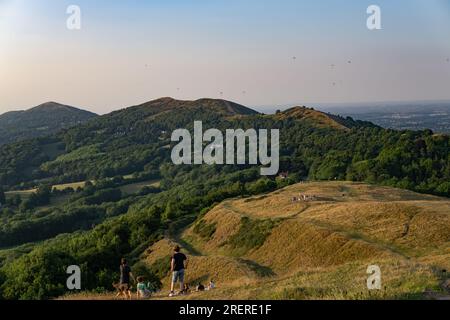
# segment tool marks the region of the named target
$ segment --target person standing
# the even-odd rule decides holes
[[[134,275],[133,275],[126,259],[122,257],[121,261],[120,270],[120,281],[119,288],[121,293],[125,295],[125,298],[131,300],[132,297],[131,292],[130,277],[136,282]]]
[[[180,248],[177,244],[174,248],[174,253],[171,259],[171,270],[172,274],[171,291],[169,295],[171,297],[175,295],[174,290],[175,285],[178,281],[180,284],[180,292],[183,292],[184,290],[185,268],[186,270],[188,262],[186,255],[180,252]]]

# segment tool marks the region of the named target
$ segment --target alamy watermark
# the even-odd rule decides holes
[[[66,12],[69,16],[66,21],[66,26],[68,30],[80,30],[81,28],[81,8],[77,5],[70,5],[69,7],[68,5]]]
[[[381,284],[381,268],[377,265],[371,265],[367,267],[366,273],[370,275],[367,279],[367,288],[370,290],[380,290],[382,285]]]
[[[377,5],[370,5],[367,9],[367,14],[371,15],[367,18],[367,22],[366,24],[368,29],[371,30],[380,30],[382,29],[381,22],[381,8]]]
[[[67,279],[66,284],[66,285],[69,290],[81,290],[81,270],[79,266],[76,265],[72,265],[67,267],[66,273],[70,275]]]
[[[186,129],[178,129],[173,132],[171,138],[171,142],[179,142],[172,150],[171,157],[172,161],[175,165],[188,164],[200,165],[205,164],[211,165],[215,164],[240,165],[246,164],[255,165],[260,164],[267,167],[262,167],[260,171],[262,176],[275,175],[279,172],[279,129],[270,129],[270,156],[269,153],[269,130],[265,129],[256,130],[254,129],[249,129],[245,131],[241,129],[227,129],[225,133],[225,142],[223,133],[217,129],[209,129],[203,133],[203,125],[201,121],[194,121],[194,135],[193,140],[190,132]],[[204,148],[203,149],[204,142],[211,142]],[[247,149],[247,141],[248,143],[248,159],[246,159]]]
[[[366,25],[369,30],[382,30],[381,21],[381,10],[380,6],[372,4],[367,8],[366,13],[370,15],[367,19]],[[66,12],[69,16],[66,21],[67,29],[72,30],[81,30],[81,10],[80,6],[76,5],[69,5],[66,10]]]

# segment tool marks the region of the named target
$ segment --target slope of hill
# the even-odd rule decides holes
[[[155,113],[173,111],[188,110],[192,111],[196,109],[204,109],[227,116],[234,115],[247,115],[258,114],[258,112],[246,107],[233,102],[219,99],[211,99],[205,98],[192,101],[186,100],[177,100],[169,97],[165,97],[142,104],[128,109],[128,111],[135,109],[141,110],[146,109],[150,110]]]
[[[86,111],[53,102],[48,102],[25,111],[15,111],[6,113],[0,116],[0,145],[4,144],[36,137],[48,135],[56,132],[64,128],[68,128],[85,122],[97,116],[96,114]]]
[[[284,111],[276,114],[274,118],[282,120],[289,118],[307,122],[313,125],[320,127],[325,127],[332,128],[340,130],[345,130],[349,129],[328,115],[319,111],[317,111],[311,108],[303,107],[294,107]]]
[[[297,106],[278,113],[270,117],[279,120],[294,119],[301,122],[320,128],[332,128],[338,130],[348,130],[352,128],[359,127],[376,127],[375,125],[369,122],[356,120],[356,121],[349,117],[346,118],[328,113],[326,113],[310,108],[303,106]]]
[[[164,97],[135,106],[116,111],[104,117],[104,120],[119,119],[135,118],[136,121],[151,121],[171,113],[186,112],[195,113],[202,111],[222,116],[249,115],[256,115],[258,112],[233,102],[217,99],[206,99],[206,98],[193,101],[183,100],[178,100],[168,97]]]
[[[215,290],[178,297],[182,299],[382,299],[417,298],[448,298],[450,293],[444,286],[450,278],[446,271],[450,266],[450,200],[391,188],[344,182],[299,183],[269,194],[247,198],[227,200],[218,205],[185,229],[177,230],[151,246],[140,258],[162,277],[163,291],[154,298],[166,298],[170,281],[168,274],[169,259],[173,246],[177,243],[189,254],[188,281],[193,286],[200,282],[206,283],[212,278],[218,286]],[[368,265],[377,265],[381,268],[382,290],[367,290]],[[65,299],[113,299],[111,295],[98,295],[83,294],[65,297]]]
[[[428,132],[400,132],[342,118],[334,120],[346,128],[334,124],[332,115],[321,115],[319,120],[313,113],[306,121],[300,115],[264,115],[230,102],[206,99],[188,102],[165,98],[105,115],[50,136],[0,146],[0,183],[7,196],[0,212],[0,297],[7,299],[45,299],[62,295],[65,291],[65,274],[59,274],[66,264],[75,262],[83,265],[83,274],[90,280],[83,282],[85,291],[109,289],[116,276],[118,259],[125,255],[134,264],[145,249],[157,242],[175,226],[195,220],[214,205],[230,198],[260,195],[304,180],[352,180],[392,186],[450,197],[449,137]],[[233,129],[263,128],[280,130],[280,172],[288,172],[288,178],[260,177],[259,165],[195,165],[175,166],[171,160],[171,131],[180,128],[192,129],[195,120],[203,120],[204,128]],[[211,223],[199,222],[195,232],[205,239],[192,242],[193,251],[205,256],[199,268],[209,271],[208,263],[219,268],[222,261],[226,261],[231,276],[239,274],[232,282],[222,272],[217,279],[223,283],[240,282],[244,275],[251,281],[267,275],[284,276],[280,265],[251,256],[256,246],[262,249],[271,233],[283,227],[282,235],[290,229],[283,216],[257,220],[234,215],[233,224],[223,221],[230,231],[245,230],[236,234],[223,233],[229,242],[218,246],[208,237],[220,234]],[[333,268],[340,266],[356,253],[362,253],[356,261],[362,261],[370,256],[392,259],[377,243],[360,241],[335,232],[328,237],[317,225],[322,224],[326,231],[328,227],[322,220],[315,223],[295,220],[292,226],[308,235],[305,239],[292,239],[300,245],[310,245],[309,237],[331,239],[330,249],[318,246],[302,258],[308,268],[315,268],[327,262]],[[83,186],[79,188],[52,192],[51,186]],[[218,257],[208,261],[210,247]],[[149,187],[147,181],[159,181],[158,186]],[[349,245],[342,248],[332,246],[335,242]],[[328,253],[323,257],[315,255],[322,250]],[[290,265],[285,270],[296,272],[294,266]],[[386,207],[387,212],[396,212],[392,207]],[[46,272],[50,263],[54,272]],[[19,191],[34,190],[26,195]],[[338,257],[334,255],[335,251],[342,251]],[[418,248],[427,252],[429,247]],[[181,240],[191,241],[183,235]],[[426,259],[436,259],[431,254]],[[127,187],[132,182],[136,187]],[[45,274],[45,279],[36,275]],[[419,276],[411,281],[423,279]]]
[[[191,128],[195,120],[202,120],[205,127],[213,127],[221,129],[231,128],[241,125],[246,128],[262,126],[268,128],[278,127],[291,119],[296,119],[295,115],[285,114],[282,119],[277,116],[264,116],[253,110],[230,101],[210,99],[201,99],[194,101],[182,101],[169,98],[163,98],[107,114],[75,127],[60,134],[56,134],[46,141],[24,141],[16,145],[10,145],[0,148],[0,183],[8,186],[29,180],[53,179],[65,172],[65,178],[50,182],[56,184],[79,181],[84,178],[96,178],[103,176],[125,175],[141,170],[149,160],[149,153],[167,156],[168,152],[159,148],[170,146],[170,132],[179,128]],[[319,119],[312,117],[305,122],[300,120],[298,126],[320,128],[326,130],[345,128],[330,118],[324,115]],[[356,121],[347,127],[357,127]],[[95,162],[97,166],[91,166]]]
[[[274,299],[361,298],[388,298],[420,297],[426,289],[439,290],[440,285],[450,276],[442,271],[450,269],[450,200],[396,189],[353,183],[336,182],[332,183],[305,183],[294,185],[267,195],[241,199],[224,201],[176,237],[163,239],[148,250],[145,259],[150,265],[158,265],[160,259],[169,256],[172,244],[177,242],[192,254],[189,270],[189,282],[193,284],[214,279],[220,288],[211,292],[191,296],[191,298],[222,299],[236,298],[255,299]],[[368,292],[366,285],[366,270],[369,265],[380,265],[384,290]],[[292,201],[305,195],[309,200]],[[164,278],[163,283],[169,283],[168,278]]]

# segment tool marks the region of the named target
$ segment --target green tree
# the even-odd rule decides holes
[[[52,250],[40,249],[34,251],[28,255],[24,255],[2,270],[4,275],[5,280],[1,287],[3,296],[6,299],[48,299],[55,296],[62,295],[66,289],[66,281],[67,277],[66,270],[67,266],[74,264],[73,258],[63,252]]]

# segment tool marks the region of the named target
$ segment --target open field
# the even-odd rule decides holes
[[[126,194],[132,194],[138,192],[143,188],[147,186],[151,186],[158,187],[160,183],[158,180],[150,180],[146,181],[133,183],[128,184],[120,187],[121,191]],[[65,189],[70,188],[76,190],[79,188],[83,189],[86,185],[86,181],[77,182],[64,184],[53,185],[52,188],[61,191]],[[20,195],[22,199],[27,199],[30,195],[30,194],[34,193],[38,190],[34,188],[34,189],[15,191],[11,191],[5,192],[6,197],[10,198],[16,195]],[[91,183],[95,184],[95,180],[92,180]],[[124,178],[126,180],[131,178]]]
[[[22,200],[25,200],[29,198],[31,194],[36,192],[38,190],[36,189],[28,189],[30,190],[13,191],[9,191],[5,192],[5,196],[7,200],[8,199],[18,195],[20,196]]]
[[[34,188],[34,189],[14,191],[10,191],[6,192],[5,193],[6,198],[9,199],[17,195],[19,195],[20,196],[22,200],[27,200],[30,196],[31,194],[36,192],[38,190]],[[81,181],[83,182],[78,182],[63,184],[55,185],[51,187],[54,188],[52,189],[61,191],[68,188],[72,188],[72,189],[76,190],[79,188],[84,188],[86,183],[85,181]],[[60,196],[54,197],[51,198],[51,203],[48,207],[59,205],[66,201],[69,197],[70,196],[64,195]]]
[[[128,195],[134,194],[138,192],[143,188],[147,186],[151,186],[158,187],[161,183],[157,180],[150,180],[147,181],[132,183],[119,187],[123,194]],[[61,194],[59,195],[53,195],[50,200],[49,204],[44,206],[40,206],[38,210],[43,210],[51,208],[62,205],[71,201],[71,194]],[[35,193],[38,189],[28,189],[30,190],[11,191],[5,192],[6,199],[10,199],[17,195],[19,195],[22,201],[26,201],[30,196],[31,194]],[[71,183],[55,185],[51,188],[61,191],[65,189],[70,188],[76,190],[79,188],[83,189],[87,183],[84,181],[80,182]],[[90,181],[94,184],[95,184],[95,181]]]
[[[159,187],[160,183],[159,181],[155,180],[148,180],[150,181],[146,181],[129,184],[120,187],[120,190],[125,194],[133,194],[139,192],[142,188],[147,187],[151,187],[151,186],[155,187]]]
[[[297,184],[267,195],[224,201],[190,226],[156,243],[146,251],[142,258],[149,266],[163,274],[163,291],[154,298],[166,299],[170,279],[167,268],[172,246],[176,243],[181,245],[190,258],[186,279],[193,287],[199,282],[206,284],[213,278],[218,286],[215,290],[178,297],[180,299],[416,299],[421,298],[448,299],[450,259],[450,200],[403,190],[355,183],[337,182]],[[382,290],[368,290],[366,284],[368,276],[366,272],[369,265],[378,265],[381,270]],[[97,299],[95,295],[83,294],[69,299]]]
[[[61,191],[68,188],[71,188],[75,190],[79,188],[84,188],[86,184],[86,181],[79,181],[81,182],[77,182],[64,184],[53,185],[52,188]],[[23,199],[26,199],[31,194],[36,192],[38,190],[36,188],[32,189],[16,191],[9,191],[4,194],[8,197],[12,197],[16,195],[20,195]],[[94,183],[96,182],[92,181],[90,182]]]
[[[53,189],[59,190],[61,191],[68,188],[73,188],[71,189],[76,190],[79,188],[83,189],[85,187],[86,183],[86,181],[80,181],[82,182],[69,183],[65,184],[55,185],[54,184]],[[92,181],[90,182],[94,183],[96,182]]]

